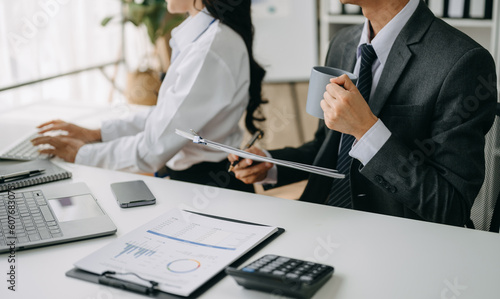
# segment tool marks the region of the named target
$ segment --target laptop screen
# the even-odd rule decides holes
[[[61,222],[83,219],[96,217],[104,215],[103,211],[101,209],[97,204],[94,199],[90,194],[82,194],[84,195],[79,195],[59,198],[47,199],[57,219]]]

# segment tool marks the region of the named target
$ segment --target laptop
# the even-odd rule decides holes
[[[44,186],[38,186],[27,189],[17,189],[0,193],[0,253],[10,252],[14,248],[20,250],[102,236],[115,234],[117,229],[109,217],[100,206],[88,187],[85,183],[73,183],[71,184],[59,184]]]

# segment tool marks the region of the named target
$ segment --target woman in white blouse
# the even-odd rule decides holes
[[[253,115],[264,101],[261,97],[261,85],[265,72],[253,59],[252,50],[253,29],[250,14],[251,0],[168,0],[168,10],[172,13],[188,13],[189,17],[183,23],[173,30],[170,42],[173,51],[171,64],[159,91],[157,105],[144,112],[125,119],[111,120],[103,123],[101,129],[91,130],[58,120],[45,123],[39,126],[41,134],[53,130],[65,130],[69,135],[53,137],[44,136],[33,139],[33,145],[48,144],[54,147],[40,152],[54,155],[70,162],[119,170],[154,172],[166,165],[172,179],[248,191],[252,191],[254,187],[245,185],[226,172],[228,164],[225,153],[194,144],[188,140],[175,134],[175,129],[187,130],[192,129],[205,138],[235,147],[241,144],[243,132],[237,124],[246,110],[245,125],[251,134],[257,130],[253,122],[260,119]]]

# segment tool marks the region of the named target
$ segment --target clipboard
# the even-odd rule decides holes
[[[107,276],[106,273],[100,275],[82,270],[75,267],[65,273],[66,276],[94,283],[122,289],[152,298],[165,299],[188,298],[190,299],[199,297],[201,295],[226,276],[225,269],[222,270],[207,281],[201,286],[188,296],[182,296],[161,291],[154,288],[154,283],[149,287]],[[277,227],[275,232],[246,253],[244,254],[235,261],[226,267],[238,267],[284,232],[286,232],[284,228]],[[259,226],[267,226],[267,225],[228,218],[185,210],[191,213],[220,220]]]
[[[229,154],[234,154],[242,158],[247,158],[256,161],[263,162],[267,162],[278,165],[295,169],[325,176],[337,179],[344,179],[345,175],[340,173],[336,170],[318,166],[289,161],[267,157],[265,157],[241,150],[230,146],[205,139],[198,135],[195,131],[191,130],[191,133],[176,129],[175,133],[190,140],[194,143],[209,147],[218,150],[223,151]]]

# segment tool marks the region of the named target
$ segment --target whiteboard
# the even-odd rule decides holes
[[[252,0],[252,19],[255,30],[254,39],[254,59],[267,70],[265,82],[293,82],[308,81],[312,67],[318,64],[317,2],[310,0]]]

